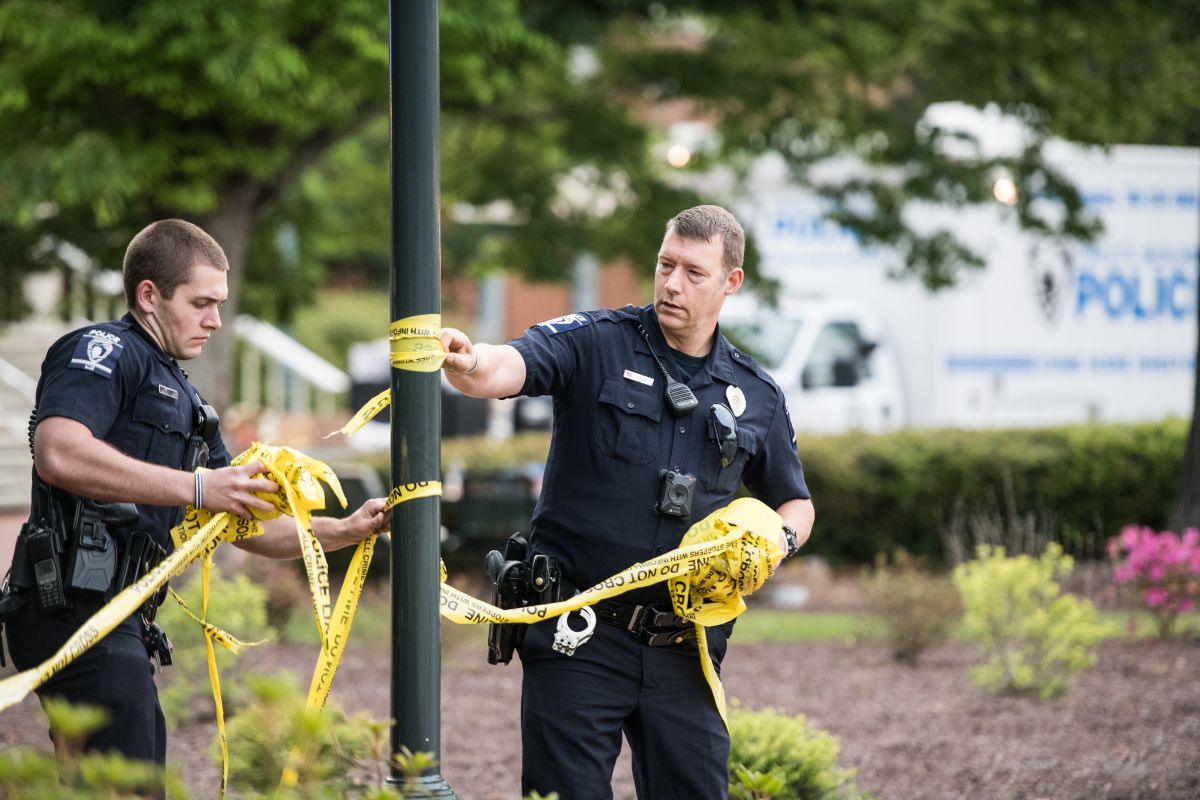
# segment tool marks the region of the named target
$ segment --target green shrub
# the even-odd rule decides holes
[[[790,716],[773,709],[757,711],[731,708],[729,714],[729,730],[731,738],[730,767],[730,798],[772,798],[776,800],[856,800],[862,796],[854,785],[854,771],[836,766],[839,744],[832,734],[810,728],[802,715]]]
[[[332,704],[317,710],[306,710],[305,697],[293,675],[285,672],[274,675],[248,675],[246,682],[254,700],[227,723],[230,785],[244,796],[314,797],[391,796],[380,792],[389,774],[388,724],[358,713],[349,717]],[[291,787],[279,789],[285,769],[294,770],[295,782]],[[213,742],[214,759],[220,758],[218,743]]]
[[[798,448],[818,511],[816,528],[804,552],[820,555],[835,563],[871,563],[876,553],[900,550],[942,561],[944,547],[938,532],[951,524],[957,509],[984,510],[1010,505],[1023,510],[1052,510],[1057,539],[1072,553],[1082,552],[1077,543],[1093,532],[1098,544],[1129,521],[1162,528],[1175,498],[1187,434],[1187,421],[1175,419],[1161,423],[1130,425],[1082,425],[1030,430],[979,431],[957,430],[910,430],[875,437],[861,434],[832,437],[799,436]],[[1099,549],[1086,555],[1103,556]]]
[[[166,716],[174,723],[213,713],[203,630],[179,606],[172,597],[168,597],[158,612],[158,622],[168,634],[174,646],[172,665],[165,670],[166,685],[160,692],[160,701]],[[211,575],[207,620],[245,643],[271,638],[275,632],[267,623],[267,592],[243,574],[227,580],[215,566]],[[201,569],[195,565],[186,574],[185,583],[176,589],[194,613],[201,615]],[[244,699],[240,681],[222,680],[222,696],[227,709]],[[223,675],[238,657],[216,643],[215,651],[218,668]]]
[[[979,547],[977,560],[956,567],[953,578],[961,593],[965,610],[964,634],[980,644],[987,662],[971,669],[972,678],[979,684],[992,690],[1035,691],[1042,699],[1059,695],[1067,690],[1071,676],[1095,662],[1095,646],[1106,633],[1091,602],[1063,593],[1060,583],[1072,572],[1073,560],[1063,555],[1061,547],[1051,543],[1039,559],[1026,555],[1007,557],[1003,548]]]
[[[1086,425],[1024,430],[908,430],[886,435],[798,436],[798,449],[818,512],[817,525],[804,551],[837,564],[871,564],[876,554],[904,550],[939,563],[955,563],[944,555],[943,533],[957,525],[973,528],[979,514],[1001,519],[1010,537],[1034,527],[1039,534],[1052,529],[1068,553],[1102,559],[1102,543],[1125,523],[1135,522],[1159,529],[1165,527],[1178,484],[1188,429],[1187,420],[1173,419],[1161,423]],[[462,465],[468,469],[508,466],[547,457],[549,435],[525,432],[503,443],[480,437],[446,440],[441,463]],[[374,463],[387,483],[388,463],[383,455]],[[1083,543],[1090,537],[1096,542],[1090,553]],[[1004,510],[1022,509],[1015,517]]]
[[[167,794],[179,800],[186,800],[187,794],[175,770],[163,770],[145,761],[129,761],[116,754],[81,754],[82,743],[88,735],[104,724],[107,713],[96,707],[69,704],[62,700],[52,698],[45,701],[44,707],[57,742],[58,754],[41,753],[21,746],[0,748],[0,796],[17,800],[88,800],[99,797],[115,800]]]
[[[896,552],[890,565],[883,555],[877,556],[875,568],[860,581],[866,611],[881,622],[894,659],[914,665],[924,650],[945,640],[961,616],[961,606],[957,590],[949,577],[931,574],[922,559],[914,558],[901,550]]]

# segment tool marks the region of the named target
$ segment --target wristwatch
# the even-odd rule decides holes
[[[791,526],[784,524],[782,529],[787,545],[787,551],[784,558],[790,557],[796,553],[799,548],[797,532]]]

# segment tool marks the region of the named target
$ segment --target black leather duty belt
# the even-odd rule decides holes
[[[592,605],[598,621],[627,630],[640,644],[655,647],[679,644],[696,636],[694,626],[674,614],[670,608],[664,608],[653,605],[628,604],[613,600],[602,600]]]

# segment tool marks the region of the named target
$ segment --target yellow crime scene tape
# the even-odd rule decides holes
[[[279,488],[275,493],[258,495],[275,506],[270,512],[254,512],[256,518],[246,519],[188,506],[185,519],[170,532],[176,548],[170,556],[94,614],[47,662],[0,682],[0,711],[14,705],[100,640],[144,604],[147,599],[171,578],[180,574],[197,559],[202,562],[202,594],[200,614],[196,615],[172,589],[171,593],[184,609],[203,629],[222,757],[221,795],[226,792],[228,772],[228,748],[214,642],[235,653],[258,642],[243,643],[206,619],[213,552],[221,542],[242,540],[263,533],[261,521],[286,513],[294,519],[308,579],[322,647],[309,689],[308,706],[313,709],[325,703],[347,639],[377,538],[374,534],[361,541],[352,559],[335,606],[330,604],[328,565],[320,545],[311,528],[312,513],[325,507],[325,494],[319,482],[327,482],[344,507],[345,499],[336,476],[327,465],[290,448],[255,443],[231,462],[236,465],[260,461]],[[412,498],[440,495],[439,483],[399,486],[388,498],[389,507]]]
[[[566,601],[506,610],[477,599],[446,584],[443,567],[440,616],[459,624],[509,623],[530,624],[565,614],[634,589],[666,582],[675,614],[695,625],[702,669],[722,718],[726,719],[725,693],[708,654],[705,626],[724,625],[746,609],[744,598],[762,586],[783,557],[773,533],[781,528],[782,520],[776,512],[753,498],[740,498],[690,527],[678,548],[646,562],[637,563]],[[421,371],[438,370],[446,356],[440,341],[440,315],[432,314],[405,318],[390,325],[390,362],[393,367]],[[390,388],[368,401],[341,430],[330,433],[352,435],[391,403]]]

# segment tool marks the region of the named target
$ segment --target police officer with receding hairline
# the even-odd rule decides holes
[[[745,233],[734,217],[721,207],[700,205],[670,219],[656,262],[654,304],[573,314],[538,324],[507,345],[474,344],[460,330],[444,329],[445,370],[452,385],[471,397],[553,396],[553,432],[544,479],[524,557],[533,602],[566,598],[628,567],[676,548],[690,526],[732,501],[741,483],[784,520],[776,534],[781,551],[791,556],[808,537],[815,517],[782,392],[752,359],[722,336],[716,321],[725,298],[741,288]],[[611,799],[611,774],[624,736],[629,740],[638,795],[645,800],[719,798],[727,796],[729,737],[701,670],[693,628],[674,615],[664,583],[594,604],[591,612],[530,625],[518,647],[522,665],[522,792],[557,792],[563,800]],[[708,630],[709,653],[719,669],[733,623]]]
[[[164,557],[172,547],[169,530],[182,519],[185,504],[245,517],[274,507],[255,493],[277,491],[275,482],[261,477],[262,463],[233,466],[219,432],[217,415],[189,381],[178,361],[194,358],[221,324],[219,309],[228,297],[228,262],[219,244],[197,225],[170,218],[150,224],[133,238],[124,257],[123,274],[128,313],[119,320],[85,326],[59,339],[46,353],[29,426],[34,460],[31,514],[19,537],[0,611],[13,661],[20,670],[31,669],[51,657],[90,616]],[[165,763],[166,728],[155,685],[151,657],[165,665],[170,659],[169,643],[152,618],[161,593],[39,688],[38,695],[100,706],[108,713],[108,723],[85,742],[85,750],[115,751],[129,758]],[[347,546],[388,525],[382,499],[374,498],[345,519],[314,518],[313,529],[327,551]],[[293,519],[282,517],[266,522],[264,535],[234,543],[249,551],[279,559],[300,556]]]

